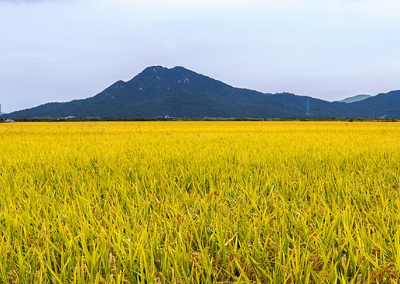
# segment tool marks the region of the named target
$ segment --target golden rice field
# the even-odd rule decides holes
[[[400,283],[400,123],[312,122],[69,122],[63,123],[24,123],[0,124],[0,283]]]

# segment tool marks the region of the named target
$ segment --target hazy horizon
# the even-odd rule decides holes
[[[388,0],[272,0],[229,1],[225,0],[201,1],[165,0],[133,1],[125,0],[0,0],[0,101],[3,113],[32,107],[49,102],[62,102],[94,96],[116,81],[121,80],[128,81],[148,66],[159,65],[167,67],[181,66],[236,87],[251,89],[267,93],[288,92],[333,101],[360,94],[374,95],[400,89],[400,56],[397,49],[400,43],[400,20],[398,14],[400,3]]]

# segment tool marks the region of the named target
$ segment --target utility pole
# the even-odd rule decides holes
[[[309,98],[307,98],[306,113],[306,117],[310,117],[311,115],[309,102]]]

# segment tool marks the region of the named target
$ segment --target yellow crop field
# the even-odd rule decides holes
[[[400,123],[369,122],[178,122],[85,122],[0,124],[0,283],[400,283]]]

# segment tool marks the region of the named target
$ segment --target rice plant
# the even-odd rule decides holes
[[[400,221],[400,123],[293,122],[69,122],[65,123],[26,123],[0,124],[0,283],[398,283],[400,278]]]

